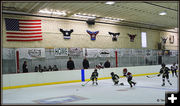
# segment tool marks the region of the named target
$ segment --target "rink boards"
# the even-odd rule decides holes
[[[10,89],[20,88],[27,87],[39,86],[48,85],[59,84],[68,83],[81,82],[81,70],[73,70],[69,71],[65,70],[66,71],[58,71],[48,72],[38,73],[40,72],[28,73],[11,74],[7,74],[3,75],[3,90]],[[140,66],[130,67],[126,67],[130,73],[131,72],[133,75],[134,76],[142,76],[149,75],[158,74],[161,67],[160,65],[153,65],[151,66]],[[121,77],[123,77],[122,71],[124,67],[120,67],[116,68],[107,68],[98,70],[99,75],[98,80],[109,79],[111,78],[110,73],[113,72],[117,74]],[[93,69],[86,69],[84,78],[85,76],[86,81],[90,79],[91,73],[95,70]],[[167,65],[167,67],[170,67],[170,65]]]

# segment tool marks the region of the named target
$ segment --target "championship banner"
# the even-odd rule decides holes
[[[19,51],[19,58],[22,59],[22,58],[26,59],[30,59],[43,58],[45,57],[45,48],[20,48],[16,49]]]
[[[99,57],[110,57],[110,49],[99,49]]]
[[[68,56],[68,48],[54,48],[54,52],[55,56]]]
[[[3,48],[2,51],[2,59],[10,60],[15,59],[15,49],[11,48]]]
[[[82,48],[69,48],[68,50],[69,56],[82,56],[82,51],[83,53]]]
[[[83,48],[83,56],[90,58],[94,58],[98,57],[98,55],[99,53],[97,48]]]

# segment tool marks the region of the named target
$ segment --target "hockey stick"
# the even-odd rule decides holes
[[[91,78],[89,81],[84,84],[81,85],[84,86],[90,81],[91,81]]]
[[[148,78],[159,77],[157,76],[145,76]]]

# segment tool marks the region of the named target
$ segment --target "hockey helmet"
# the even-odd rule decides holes
[[[126,73],[127,72],[127,68],[124,68],[123,71],[123,73]]]
[[[96,67],[94,71],[97,72],[97,71]]]
[[[160,66],[165,67],[165,64],[164,63]]]
[[[112,77],[114,74],[114,72],[111,72]]]

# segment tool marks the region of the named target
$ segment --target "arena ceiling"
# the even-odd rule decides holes
[[[91,16],[95,17],[95,21],[97,22],[114,23],[120,25],[130,26],[144,28],[157,29],[162,30],[177,29],[178,27],[178,20],[179,6],[178,8],[179,2],[177,1],[161,1],[157,2],[153,1],[140,1],[136,2],[128,1],[130,2],[124,1],[117,1],[113,4],[108,4],[107,5],[105,1],[88,1],[84,2],[82,1],[56,2],[49,1],[43,2],[19,2],[13,1],[15,2],[3,2],[2,5],[2,9],[4,13],[13,13],[11,12],[18,13],[23,13],[40,15],[49,16],[61,17],[65,18],[82,19],[87,20],[87,17],[75,17],[75,14],[87,16]],[[45,14],[39,13],[40,10],[44,10],[53,12],[57,11],[60,12],[65,12],[65,16],[59,16],[56,14]],[[159,15],[160,12],[165,12],[168,14],[164,15]],[[119,19],[116,21],[108,20],[109,19],[115,19],[113,20]]]

